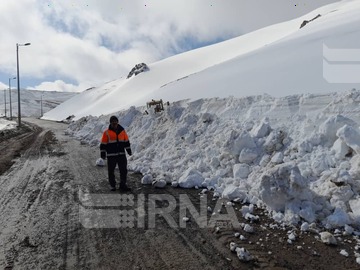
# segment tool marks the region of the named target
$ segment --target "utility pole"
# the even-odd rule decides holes
[[[43,115],[43,102],[42,101],[43,93],[41,93],[41,114],[40,119]]]
[[[4,95],[5,109],[5,119],[6,117],[7,110],[6,105],[6,90],[4,90]]]
[[[9,99],[10,115],[10,120],[12,120],[12,107],[11,92],[11,81],[12,79],[16,79],[16,77],[12,77],[14,78],[9,78]]]

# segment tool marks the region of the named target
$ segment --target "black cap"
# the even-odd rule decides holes
[[[115,116],[111,116],[110,119],[110,123],[113,121],[115,121],[119,122],[117,117]]]

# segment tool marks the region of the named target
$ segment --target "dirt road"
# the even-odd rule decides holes
[[[212,200],[212,195],[200,194],[200,190],[186,190],[169,187],[158,189],[140,184],[141,175],[129,172],[128,184],[134,189],[129,193],[109,192],[106,168],[96,167],[95,162],[99,155],[99,150],[85,145],[65,135],[66,124],[29,119],[24,119],[30,123],[29,129],[21,135],[12,134],[0,142],[2,154],[1,163],[9,162],[4,168],[0,177],[0,268],[5,269],[259,269],[356,269],[359,265],[355,264],[354,249],[358,240],[348,235],[336,248],[326,246],[309,233],[298,233],[294,245],[287,242],[289,228],[272,226],[264,211],[257,209],[255,213],[260,216],[260,222],[251,223],[243,218],[239,210],[240,204],[229,206],[234,208],[240,223],[250,223],[256,231],[252,233],[218,224],[201,228],[190,214],[181,211],[180,202],[187,202],[200,212],[201,198],[205,198],[207,208],[213,209],[221,202]],[[253,258],[251,262],[241,262],[228,246],[231,241],[248,250]],[[341,249],[348,249],[349,258],[339,254]],[[238,231],[247,240],[241,240],[233,235]],[[212,214],[207,210],[207,218],[211,219]],[[9,159],[16,158],[12,166]],[[227,212],[225,203],[222,211]],[[4,150],[8,156],[3,155]]]

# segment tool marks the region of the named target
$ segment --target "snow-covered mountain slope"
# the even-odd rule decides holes
[[[122,78],[110,82],[102,86],[89,90],[67,101],[45,115],[43,119],[62,120],[73,114],[76,120],[82,116],[91,115],[97,116],[114,112],[134,106],[144,105],[152,99],[162,99],[166,101],[171,101],[212,97],[227,97],[231,95],[237,97],[266,93],[275,96],[282,96],[305,93],[326,93],[334,91],[343,91],[360,86],[357,81],[349,83],[348,77],[338,72],[334,74],[332,67],[326,60],[324,50],[330,47],[330,55],[332,49],[340,49],[344,50],[360,48],[360,5],[359,1],[342,1],[322,7],[302,17],[286,22],[270,26],[236,38],[220,43],[174,56],[149,65],[150,70],[127,79],[125,74]],[[302,28],[299,27],[305,20],[311,21]],[[338,83],[328,83],[334,80]]]

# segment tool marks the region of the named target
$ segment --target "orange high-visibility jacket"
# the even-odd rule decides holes
[[[109,128],[105,131],[104,132],[101,139],[100,150],[101,152],[105,152],[108,157],[121,155],[125,155],[125,149],[129,155],[131,155],[131,151],[130,142],[127,134],[123,127],[119,124],[116,130],[113,130],[109,124]]]

